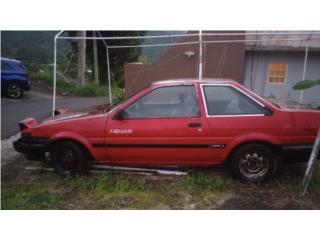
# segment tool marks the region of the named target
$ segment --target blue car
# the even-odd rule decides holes
[[[29,77],[29,73],[25,66],[19,61],[5,58],[1,58],[1,83],[2,93],[6,95],[11,98],[17,99],[22,97],[24,92],[25,91],[29,91],[31,87],[31,81]]]

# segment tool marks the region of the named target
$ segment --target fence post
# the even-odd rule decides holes
[[[320,129],[319,127],[318,132],[309,160],[304,177],[302,183],[300,190],[299,196],[303,198],[305,194],[309,183],[311,178],[312,172],[315,166],[315,163],[319,155],[320,143]]]

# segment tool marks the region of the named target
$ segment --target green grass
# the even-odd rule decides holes
[[[68,81],[63,81],[65,80],[58,79],[57,84],[57,92],[64,95],[83,97],[87,97],[108,96],[108,87],[104,85],[105,86],[98,85],[92,82],[87,80],[85,86],[81,87],[77,87],[76,83],[72,80]],[[32,79],[37,81],[41,84],[47,86],[53,86],[53,74],[51,69],[47,69],[32,73]],[[122,99],[124,95],[124,90],[118,87],[114,86],[112,87],[113,97],[115,100]]]
[[[48,70],[44,71],[32,72],[31,78],[37,80],[46,84],[48,84],[52,85],[53,83],[53,75],[52,71],[49,71]]]
[[[91,97],[106,96],[109,94],[107,85],[101,86],[89,81],[86,82],[85,86],[81,87],[77,87],[76,83],[72,81],[68,81],[58,80],[57,83],[57,92],[60,94],[72,96],[83,97]],[[42,72],[37,72],[32,75],[32,79],[34,79],[38,81],[42,84],[46,86],[53,86],[53,82],[52,73],[51,71],[46,71]],[[112,93],[114,101],[118,101],[122,99],[124,96],[124,89],[118,88],[120,87],[113,86],[112,89]]]
[[[47,172],[39,170],[25,172],[22,177],[17,180],[6,182],[2,182],[2,208],[5,209],[185,209],[196,208],[198,209],[215,208],[220,199],[227,194],[238,191],[253,192],[261,191],[271,193],[275,192],[279,196],[284,196],[284,198],[297,195],[305,169],[304,167],[290,167],[281,169],[275,180],[268,183],[259,185],[241,183],[227,175],[206,171],[190,171],[187,176],[169,176],[142,175],[133,173],[121,172],[109,172],[102,174],[62,178],[51,172]],[[314,173],[308,189],[308,193],[306,199],[312,200],[315,205],[320,207],[320,168],[318,166]]]
[[[210,177],[203,173],[192,173],[185,177],[185,178],[182,183],[182,184],[185,189],[194,190],[208,190],[216,192],[219,192],[234,188],[240,183],[236,181],[231,178],[228,178],[220,176],[216,176]]]
[[[47,189],[42,187],[38,188],[34,188],[34,186],[27,184],[20,184],[18,185],[12,185],[4,189],[6,190],[2,192],[2,209],[8,210],[17,209],[58,209],[62,201],[62,197],[57,193],[56,193],[51,189]]]

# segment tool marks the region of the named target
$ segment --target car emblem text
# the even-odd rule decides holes
[[[134,131],[131,129],[110,129],[110,133],[117,134],[130,134]]]

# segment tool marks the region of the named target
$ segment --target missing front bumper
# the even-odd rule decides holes
[[[46,153],[47,151],[48,153],[51,142],[51,140],[47,138],[31,137],[22,137],[12,143],[16,151],[25,154],[26,158],[32,160],[40,161],[44,161],[46,157]]]

